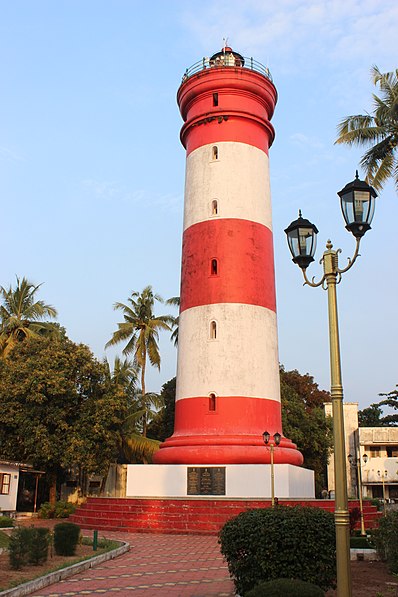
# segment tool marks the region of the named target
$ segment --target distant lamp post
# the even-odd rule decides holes
[[[347,485],[347,469],[346,465],[343,408],[343,390],[341,376],[341,372],[336,285],[341,282],[342,275],[352,267],[358,256],[360,241],[362,237],[370,227],[374,212],[374,201],[377,195],[373,188],[364,181],[360,181],[357,172],[355,180],[349,183],[338,193],[346,226],[356,239],[356,248],[352,259],[348,259],[348,264],[344,269],[339,269],[338,260],[340,250],[333,250],[332,242],[328,241],[321,262],[323,266],[323,276],[319,282],[309,281],[305,270],[314,259],[317,230],[316,226],[300,216],[285,229],[289,248],[294,262],[301,268],[306,285],[327,289],[328,295],[331,389],[334,441],[335,500],[336,553],[337,575],[337,589],[339,597],[351,597],[352,593],[351,584],[349,532],[349,519]]]
[[[355,457],[350,454],[348,456],[348,460],[351,466],[357,470],[358,488],[358,494],[360,511],[361,533],[362,536],[366,536],[366,532],[364,522],[363,504],[362,487],[362,469],[361,460],[359,456]],[[365,465],[368,460],[367,454],[363,454],[363,461]]]
[[[274,467],[274,447],[279,445],[282,437],[280,433],[276,432],[273,436],[273,441],[270,441],[271,437],[268,431],[263,432],[263,438],[265,445],[270,446],[271,466],[271,504],[273,508],[275,504],[275,488]]]
[[[386,504],[385,485],[385,478],[387,477],[388,473],[387,469],[382,472],[379,470],[377,471],[379,478],[380,476],[382,481],[383,499],[383,512],[385,517],[386,515]]]

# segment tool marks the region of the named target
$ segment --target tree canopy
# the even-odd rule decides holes
[[[392,72],[382,73],[375,65],[371,70],[372,77],[374,85],[379,87],[380,95],[373,94],[373,114],[357,115],[348,116],[341,121],[338,127],[338,136],[336,143],[341,144],[366,146],[370,147],[363,156],[360,163],[366,174],[367,182],[377,190],[381,190],[388,179],[393,178],[398,192],[398,158],[397,154],[398,140],[398,69]]]
[[[397,384],[396,389],[392,390],[391,392],[378,394],[382,396],[386,397],[378,403],[380,407],[386,406],[391,408],[394,410],[398,411],[398,386]],[[385,415],[382,419],[384,424],[390,426],[398,426],[398,412],[392,414]]]
[[[30,462],[35,466],[47,470],[52,488],[49,496],[54,500],[57,476],[62,471],[77,467],[89,474],[105,474],[110,462],[116,458],[120,425],[125,415],[126,407],[124,397],[112,386],[106,366],[95,359],[87,346],[75,344],[68,339],[29,338],[14,348],[9,359],[0,362],[0,450],[1,457]]]

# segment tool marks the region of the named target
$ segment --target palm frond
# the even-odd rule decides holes
[[[125,456],[128,461],[133,462],[141,459],[145,459],[151,462],[154,454],[159,448],[161,442],[144,437],[137,433],[136,433],[122,440],[122,448]]]

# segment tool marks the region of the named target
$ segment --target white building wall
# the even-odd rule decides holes
[[[19,468],[16,466],[0,464],[0,473],[7,473],[11,475],[10,482],[10,491],[8,495],[0,494],[0,511],[15,511],[16,509],[18,487],[19,475]]]

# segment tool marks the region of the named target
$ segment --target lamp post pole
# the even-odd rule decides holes
[[[328,302],[331,390],[333,421],[334,450],[335,500],[337,590],[338,597],[352,597],[350,558],[350,535],[348,501],[343,404],[343,396],[336,285],[341,281],[342,275],[352,267],[358,257],[361,237],[369,230],[374,211],[374,201],[377,192],[364,181],[360,181],[356,172],[356,179],[347,185],[339,193],[343,215],[346,222],[346,228],[356,237],[356,248],[353,258],[348,260],[348,265],[344,269],[339,268],[338,257],[340,250],[333,250],[332,242],[328,240],[321,262],[323,266],[323,275],[320,281],[309,280],[305,270],[314,259],[317,229],[311,222],[302,218],[300,211],[298,219],[291,223],[285,231],[294,262],[301,268],[306,286],[327,288]]]
[[[364,521],[363,503],[362,488],[362,472],[361,461],[360,456],[353,458],[350,453],[348,456],[348,460],[351,466],[357,467],[358,491],[359,504],[360,510],[361,536],[366,536],[366,533]],[[365,453],[363,457],[365,465],[367,463],[368,457]]]
[[[265,444],[270,446],[270,453],[271,475],[271,506],[274,507],[275,503],[275,485],[274,464],[274,447],[279,445],[281,440],[281,433],[276,432],[273,437],[273,441],[270,442],[270,435],[266,430],[263,434],[263,439]]]
[[[331,391],[333,420],[335,475],[335,515],[336,537],[336,559],[339,596],[351,597],[350,543],[350,533],[347,485],[344,427],[343,404],[343,390],[341,372],[341,363],[336,289],[338,263],[337,258],[337,252],[332,250],[332,244],[328,240],[327,249],[323,256],[323,264],[328,296],[329,334],[330,356]]]
[[[385,486],[385,477],[387,474],[387,470],[383,471],[383,474],[379,469],[378,471],[378,475],[381,476],[382,480],[383,500],[383,512],[385,517],[386,515],[386,505]]]

